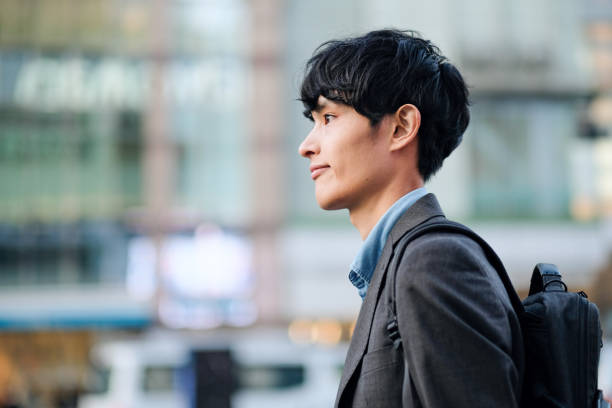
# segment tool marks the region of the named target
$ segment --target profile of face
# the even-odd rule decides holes
[[[315,185],[315,196],[320,207],[327,210],[346,209],[352,210],[364,205],[386,187],[391,169],[386,158],[389,153],[389,145],[385,137],[389,130],[389,122],[385,117],[376,125],[372,126],[368,118],[358,113],[353,107],[319,96],[316,109],[312,111],[313,127],[299,147],[299,154],[310,160],[310,173]]]

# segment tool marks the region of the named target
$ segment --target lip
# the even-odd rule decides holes
[[[330,167],[329,165],[312,165],[310,166],[311,178],[314,180],[320,176],[324,171]]]

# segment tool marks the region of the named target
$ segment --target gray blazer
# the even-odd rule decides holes
[[[444,216],[434,195],[428,194],[419,200],[403,214],[392,230],[377,265],[359,314],[347,356],[336,400],[335,407],[420,407],[437,408],[518,407],[523,377],[523,346],[519,322],[501,281],[476,242],[460,234],[434,232],[417,238],[409,244],[401,260],[393,262],[393,247],[407,231],[430,219]],[[386,330],[388,318],[386,300],[389,295],[385,286],[387,270],[390,264],[397,264],[396,287],[396,301],[398,324],[403,346],[398,349],[394,348]]]

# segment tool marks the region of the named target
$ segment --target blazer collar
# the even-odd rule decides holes
[[[408,231],[434,217],[441,216],[445,216],[434,194],[429,193],[416,202],[410,207],[406,211],[398,220],[390,233],[389,238],[392,242],[393,247]]]
[[[365,298],[359,313],[348,351],[337,395],[335,407],[339,405],[343,393],[349,381],[354,374],[366,351],[375,310],[388,264],[392,257],[395,244],[403,235],[425,221],[438,216],[444,216],[436,198],[433,194],[429,193],[420,199],[410,207],[406,211],[398,220],[390,233],[376,267]]]

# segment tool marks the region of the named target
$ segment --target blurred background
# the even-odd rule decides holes
[[[0,0],[0,407],[327,407],[332,405],[346,349],[361,300],[347,279],[348,268],[361,243],[345,211],[326,213],[316,206],[307,161],[297,155],[297,147],[310,128],[296,99],[305,62],[322,41],[386,27],[417,30],[436,43],[465,76],[473,94],[472,121],[463,142],[428,187],[439,198],[448,216],[474,227],[497,249],[518,289],[524,294],[535,262],[556,262],[572,290],[585,290],[600,308],[605,334],[612,327],[612,0],[432,0],[425,2],[393,0]],[[600,385],[612,397],[612,360],[606,344],[601,360]]]

